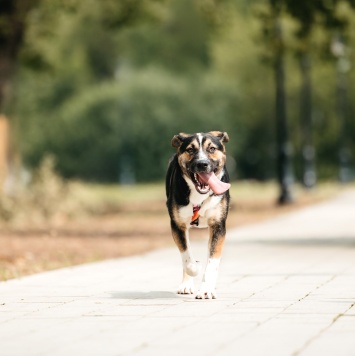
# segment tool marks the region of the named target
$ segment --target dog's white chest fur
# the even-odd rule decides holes
[[[220,213],[220,206],[219,204],[223,196],[210,195],[206,194],[201,194],[197,192],[193,184],[190,179],[185,179],[191,191],[189,199],[190,201],[188,205],[180,208],[179,213],[180,218],[185,222],[187,228],[191,227],[190,226],[191,218],[193,214],[193,206],[201,206],[199,213],[199,223],[198,228],[203,228],[208,227],[208,219],[211,217],[218,217]]]

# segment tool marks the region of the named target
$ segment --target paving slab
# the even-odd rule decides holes
[[[67,268],[0,283],[0,355],[193,355],[334,355],[355,355],[355,191],[348,191],[329,201],[264,222],[229,231],[220,270],[218,284],[218,300],[197,300],[192,297],[175,294],[181,276],[180,256],[176,248],[163,249],[142,255]],[[207,251],[207,241],[192,243],[196,259],[204,261]],[[196,284],[200,282],[201,276],[196,278]]]

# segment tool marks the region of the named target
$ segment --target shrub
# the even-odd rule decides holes
[[[129,180],[148,181],[163,179],[169,158],[173,153],[170,142],[173,135],[180,132],[204,132],[212,130],[226,130],[232,138],[238,129],[238,118],[240,114],[238,97],[227,82],[211,75],[193,78],[181,78],[156,69],[142,72],[137,72],[118,81],[110,81],[80,93],[69,100],[55,113],[42,119],[51,121],[51,125],[44,125],[37,128],[41,133],[33,136],[38,139],[28,145],[24,153],[26,162],[31,166],[36,166],[48,151],[55,156],[58,170],[63,176],[105,181]],[[238,141],[231,140],[231,152],[235,152],[241,136],[238,131]]]

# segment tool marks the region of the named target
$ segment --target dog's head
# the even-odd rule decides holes
[[[214,131],[210,132],[206,133],[187,134],[183,133],[174,136],[172,140],[172,146],[177,149],[178,161],[184,175],[192,181],[197,191],[201,194],[206,194],[212,189],[215,193],[220,191],[217,186],[220,184],[215,177],[219,175],[224,168],[226,159],[226,152],[224,144],[230,140],[226,132]]]

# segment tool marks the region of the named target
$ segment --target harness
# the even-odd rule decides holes
[[[193,225],[198,226],[199,224],[199,212],[201,208],[201,205],[193,205],[193,217],[192,215],[190,225]]]
[[[200,205],[193,205],[193,216],[192,214],[190,225],[195,226],[199,226],[199,212],[201,208],[203,203]],[[213,193],[208,196],[210,197],[216,196],[218,195]]]

